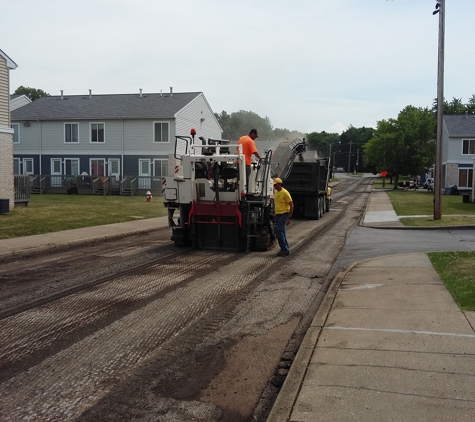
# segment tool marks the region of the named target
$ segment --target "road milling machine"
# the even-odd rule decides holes
[[[176,136],[175,149],[174,154],[169,157],[169,176],[162,178],[164,204],[168,210],[168,221],[172,231],[171,240],[178,246],[192,246],[198,249],[220,250],[227,251],[269,250],[275,241],[274,221],[273,178],[280,177],[285,181],[291,174],[293,164],[297,156],[301,157],[305,150],[305,142],[299,139],[283,141],[276,149],[267,151],[262,159],[252,164],[249,179],[246,178],[245,156],[240,145],[232,144],[228,140],[196,137],[196,131],[192,129],[189,136]]]

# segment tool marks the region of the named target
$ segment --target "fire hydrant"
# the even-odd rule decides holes
[[[151,201],[152,196],[150,191],[147,191],[146,196],[146,201],[149,202]]]

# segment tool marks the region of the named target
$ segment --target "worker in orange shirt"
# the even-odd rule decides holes
[[[256,129],[251,129],[248,135],[243,136],[238,140],[238,145],[242,145],[243,154],[245,155],[246,163],[246,178],[248,184],[250,173],[251,173],[252,155],[255,155],[260,161],[261,159],[260,155],[258,152],[254,140],[258,137],[258,133]]]

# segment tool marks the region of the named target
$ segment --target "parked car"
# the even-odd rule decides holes
[[[343,167],[336,167],[335,170],[335,172],[345,172],[345,171]]]
[[[427,179],[424,184],[423,187],[428,190],[431,191],[433,190],[434,183],[434,179],[432,178],[427,178]]]

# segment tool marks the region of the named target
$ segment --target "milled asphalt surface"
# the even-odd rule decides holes
[[[408,254],[399,254],[352,262],[336,275],[305,337],[272,410],[267,422],[347,421],[475,421],[475,329],[475,313],[461,312],[446,289],[425,253],[417,252]],[[167,217],[80,229],[0,241],[0,257],[94,242],[101,238],[120,237],[167,227]],[[370,227],[403,228],[384,192],[373,192],[361,224]]]

